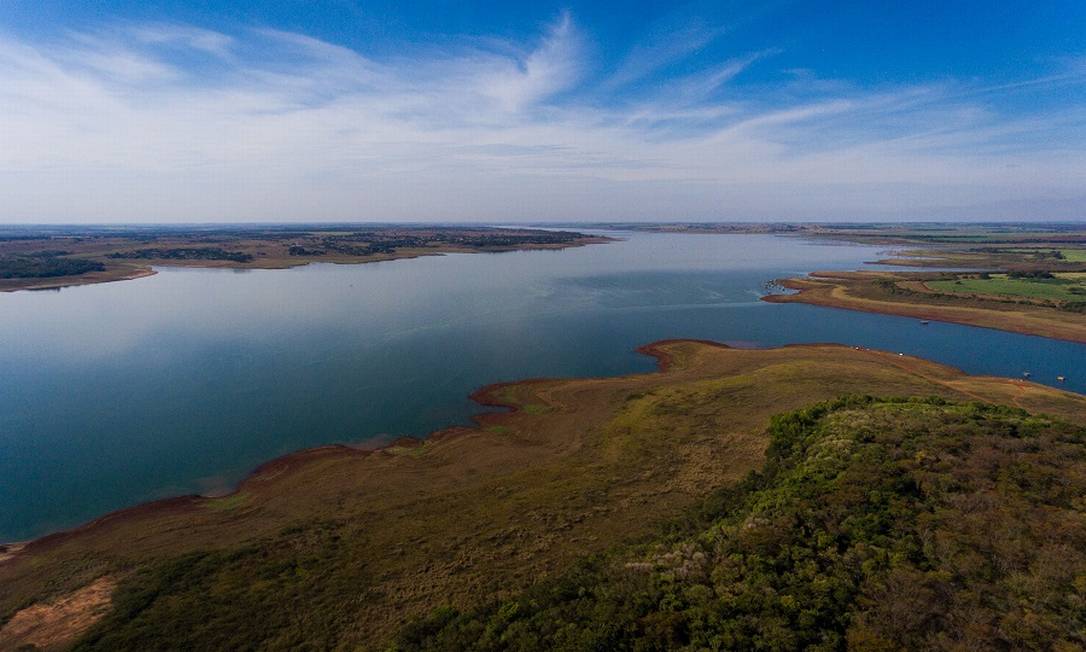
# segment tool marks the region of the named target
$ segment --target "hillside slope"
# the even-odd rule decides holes
[[[854,397],[774,417],[770,430],[771,442],[763,470],[706,505],[683,533],[588,560],[558,578],[472,614],[442,609],[401,632],[398,649],[583,650],[587,649],[898,650],[1083,649],[1086,645],[1086,429],[1008,408],[975,404],[949,404],[939,399],[886,400]]]

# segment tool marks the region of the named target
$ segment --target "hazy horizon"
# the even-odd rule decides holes
[[[626,224],[649,225],[712,225],[716,224],[765,225],[804,224],[829,226],[849,224],[881,226],[938,225],[942,224],[963,226],[1012,225],[1035,226],[1077,226],[1086,223],[1086,219],[941,219],[937,218],[888,220],[836,219],[745,220],[736,218],[731,220],[717,219],[681,219],[659,220],[650,219],[608,220],[583,219],[579,220],[471,221],[439,220],[316,220],[288,219],[273,221],[261,220],[239,221],[224,220],[180,221],[13,222],[9,223],[0,222],[0,230],[11,229],[120,228],[124,227],[147,228],[219,227],[285,227],[294,226],[309,228],[329,226],[380,227],[384,226],[455,227],[528,228],[536,227],[543,228],[610,226],[619,227]]]

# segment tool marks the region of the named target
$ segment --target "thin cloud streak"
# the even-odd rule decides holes
[[[662,34],[653,36],[649,42],[635,47],[621,62],[614,73],[600,85],[606,90],[612,90],[620,88],[643,79],[654,72],[680,61],[705,47],[727,31],[724,27],[707,28],[703,26],[697,25],[668,31]]]
[[[960,82],[873,89],[822,83],[824,91],[796,102],[734,83],[751,66],[771,65],[774,49],[737,54],[677,81],[625,98],[616,89],[683,55],[638,48],[601,82],[590,75],[588,36],[564,13],[529,43],[381,60],[301,34],[261,29],[230,35],[182,25],[125,25],[40,44],[0,35],[0,222],[48,221],[273,220],[803,219],[952,217],[985,209],[991,217],[1018,217],[1024,198],[1062,212],[1073,206],[1086,174],[1082,112],[1054,109],[1010,121],[982,102],[993,87]],[[177,53],[203,57],[198,72],[178,62]],[[1081,217],[1060,212],[1038,217]]]

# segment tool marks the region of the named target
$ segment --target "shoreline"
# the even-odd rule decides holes
[[[125,268],[88,273],[87,278],[69,277],[61,277],[41,279],[33,279],[36,283],[11,287],[0,285],[0,293],[55,291],[71,287],[135,280],[156,275],[158,271],[150,266],[140,266],[120,274]],[[17,281],[21,279],[3,279],[7,281]],[[92,277],[95,273],[100,276]]]
[[[814,272],[803,278],[792,278],[773,281],[777,286],[797,291],[793,294],[766,294],[760,300],[776,304],[799,303],[824,307],[950,323],[1082,344],[1086,344],[1086,323],[1081,326],[1056,322],[1021,311],[1009,310],[1001,311],[987,308],[917,303],[872,299],[850,295],[842,279],[856,272]]]
[[[407,249],[402,253],[378,254],[362,257],[299,257],[295,260],[279,259],[242,263],[225,260],[178,260],[170,259],[150,260],[145,263],[134,265],[130,263],[100,271],[77,276],[47,278],[15,279],[0,279],[0,293],[11,293],[23,291],[58,291],[64,288],[133,280],[152,276],[158,273],[155,267],[167,267],[201,269],[264,270],[291,269],[317,263],[344,265],[357,265],[380,262],[415,259],[426,256],[441,256],[449,254],[497,254],[518,251],[558,251],[563,249],[610,243],[619,239],[606,236],[588,235],[565,243],[515,245],[476,249],[452,247],[423,250]]]
[[[635,352],[656,359],[656,368],[651,371],[610,376],[572,377],[538,377],[486,384],[469,394],[469,399],[485,408],[505,408],[501,411],[486,410],[470,415],[473,426],[452,426],[435,430],[422,437],[400,437],[379,446],[372,447],[335,443],[300,449],[268,460],[256,466],[227,491],[213,495],[190,493],[144,502],[113,510],[78,525],[26,540],[0,543],[0,567],[29,553],[41,552],[93,530],[125,522],[145,515],[173,512],[181,513],[213,501],[236,496],[256,484],[273,480],[285,473],[289,473],[313,461],[328,458],[360,458],[389,453],[396,448],[414,448],[480,432],[524,411],[520,404],[506,401],[499,397],[499,392],[506,388],[567,381],[602,381],[622,378],[666,374],[673,368],[674,354],[666,348],[671,345],[694,344],[728,350],[742,350],[721,342],[694,338],[671,338],[654,341],[634,348]],[[934,366],[953,376],[995,380],[1017,386],[1027,385],[1082,396],[1078,393],[1023,380],[997,376],[971,375],[954,366],[914,356],[905,356],[884,350],[865,348],[861,352],[887,356],[892,364],[900,359]],[[835,348],[852,352],[856,348],[838,343],[793,343],[757,350],[768,351]]]
[[[520,386],[559,381],[567,378],[536,377],[517,381],[505,381],[483,385],[468,395],[469,399],[485,408],[504,408],[504,411],[486,410],[470,415],[475,426],[451,426],[434,430],[422,437],[400,437],[376,447],[368,447],[337,443],[305,448],[272,458],[259,464],[241,478],[230,490],[213,495],[190,493],[138,503],[107,512],[81,524],[25,540],[0,543],[0,566],[28,553],[39,552],[91,530],[127,520],[149,513],[180,511],[208,502],[238,495],[252,483],[267,481],[316,459],[328,457],[366,457],[387,452],[396,448],[412,448],[473,433],[479,429],[500,424],[494,423],[523,411],[517,404],[503,401],[494,394],[507,387]],[[705,340],[667,339],[636,347],[635,351],[657,359],[657,368],[647,374],[665,373],[670,368],[670,353],[658,348],[672,343],[693,342],[729,349],[729,345]],[[576,380],[599,380],[613,377],[589,377]]]

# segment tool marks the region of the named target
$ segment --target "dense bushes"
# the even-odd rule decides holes
[[[492,229],[463,229],[451,227],[438,230],[417,230],[416,234],[408,230],[379,230],[354,232],[349,234],[327,236],[321,239],[319,249],[307,249],[301,246],[291,246],[289,255],[319,255],[330,252],[353,256],[368,256],[394,253],[403,248],[423,248],[439,246],[452,246],[476,249],[498,249],[531,246],[567,244],[582,238],[583,234],[560,231],[539,231],[509,232]]]
[[[194,553],[143,568],[123,584],[114,597],[112,612],[75,646],[75,650],[182,650],[331,649],[369,597],[364,566],[343,562],[342,522],[319,522],[286,530],[273,539],[257,541],[243,549]],[[297,608],[304,599],[307,608]]]
[[[322,249],[310,248],[299,245],[293,245],[288,248],[288,255],[293,256],[322,256],[326,254],[326,251]]]
[[[1050,271],[1033,271],[1011,270],[1007,274],[1010,279],[1052,279],[1056,277]]]
[[[40,254],[21,256],[0,256],[0,279],[29,278],[47,278],[69,276],[104,270],[104,265],[97,261],[78,258],[68,258],[56,255],[63,252],[44,252]]]
[[[701,529],[586,561],[554,581],[544,582],[520,596],[468,614],[444,608],[402,630],[395,649],[569,649],[899,650],[904,649],[1081,649],[1086,643],[1086,435],[1083,430],[1003,407],[946,404],[938,400],[885,401],[863,398],[821,405],[773,419],[766,467],[700,519]]]
[[[118,259],[149,259],[172,260],[224,260],[242,263],[253,261],[253,255],[239,251],[230,251],[217,247],[182,247],[178,248],[149,248],[111,253],[108,257]]]

